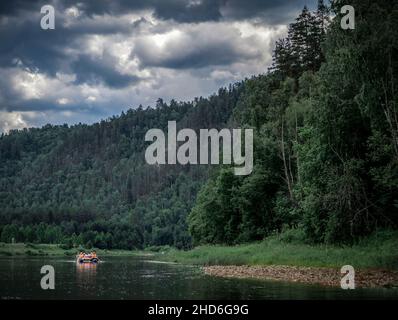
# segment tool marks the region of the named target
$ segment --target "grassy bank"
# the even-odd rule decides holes
[[[360,269],[377,268],[394,270],[398,270],[398,232],[388,232],[384,231],[376,234],[352,246],[310,245],[296,241],[285,234],[270,237],[261,242],[234,246],[201,246],[189,251],[181,251],[173,249],[169,250],[157,255],[157,259],[181,263],[203,265],[280,265],[297,266],[320,267],[335,267],[339,268],[344,265],[348,264]]]
[[[67,249],[63,249],[62,246],[55,244],[31,244],[17,243],[13,244],[7,243],[0,243],[0,256],[75,256],[80,249],[80,248]],[[111,250],[91,249],[96,251],[100,257],[105,256],[128,256],[142,254],[138,251],[118,250]]]

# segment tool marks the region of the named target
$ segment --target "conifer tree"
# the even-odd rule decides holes
[[[291,77],[297,80],[305,71],[310,71],[314,72],[318,70],[324,60],[321,45],[325,37],[326,29],[329,19],[329,10],[322,0],[319,0],[317,12],[312,12],[305,6],[295,22],[289,25],[288,34],[286,38],[278,40],[274,52],[273,58],[274,62],[271,70],[278,72],[284,77]]]

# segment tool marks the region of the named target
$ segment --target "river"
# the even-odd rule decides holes
[[[246,279],[229,279],[213,277],[204,275],[198,267],[157,262],[148,257],[105,257],[102,262],[97,265],[76,265],[75,261],[67,257],[16,257],[0,257],[0,298],[5,299],[398,299],[398,289],[367,289],[343,290],[339,288],[330,288],[313,285]],[[55,290],[42,290],[39,282],[43,276],[40,272],[42,265],[50,265],[54,267],[55,273]]]

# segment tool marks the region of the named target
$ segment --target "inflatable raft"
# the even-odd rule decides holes
[[[80,264],[85,263],[97,263],[99,262],[99,258],[95,255],[91,254],[81,254],[76,256],[76,262]]]
[[[97,258],[78,258],[77,261],[79,263],[98,263],[99,261],[99,259]]]

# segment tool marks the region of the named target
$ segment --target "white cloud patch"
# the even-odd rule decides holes
[[[30,116],[30,118],[34,117],[33,113],[31,112],[27,113],[19,112],[9,112],[4,110],[0,110],[0,127],[2,130],[2,132],[8,133],[10,130],[15,129],[21,129],[26,127],[30,125],[29,124],[25,118],[25,116]]]
[[[67,98],[59,98],[58,100],[57,98],[57,103],[61,105],[66,105],[70,103],[71,101]]]

